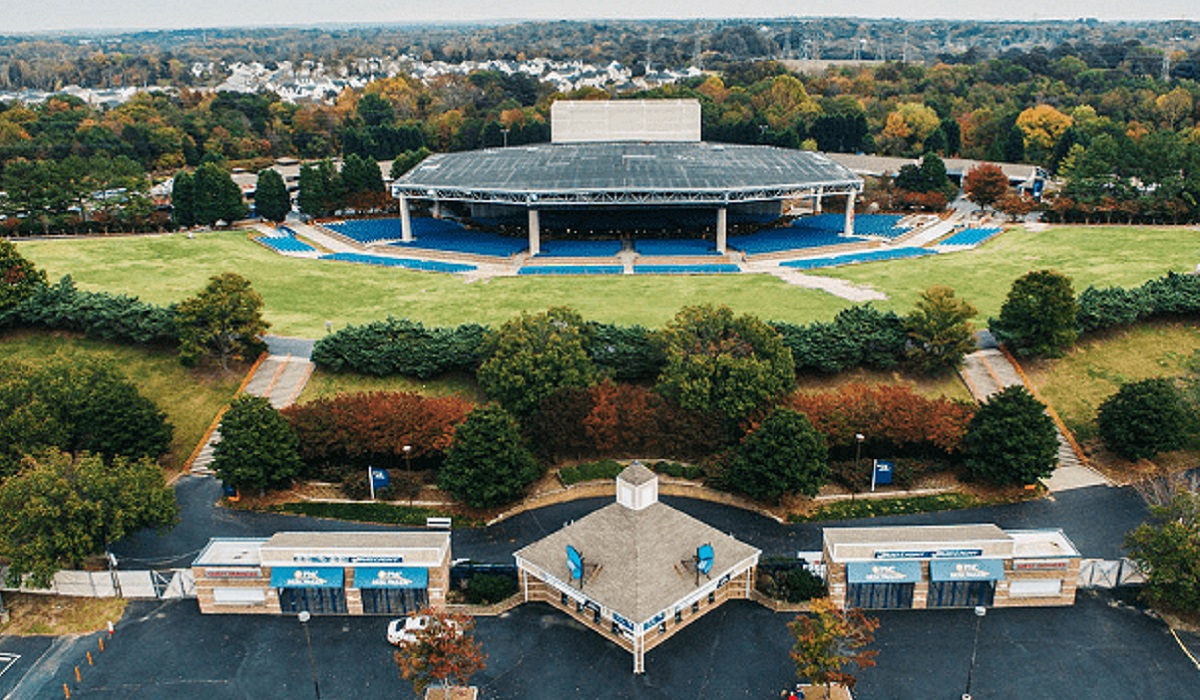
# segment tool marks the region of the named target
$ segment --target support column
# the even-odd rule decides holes
[[[822,207],[823,187],[819,187],[816,192],[814,199],[814,213],[818,214],[822,213]]]
[[[441,219],[441,209],[439,200],[433,200],[431,207],[431,214],[432,218],[437,219]]]
[[[845,222],[844,235],[849,236],[854,235],[855,204],[856,196],[856,191],[852,190],[847,197],[845,216]]]
[[[399,207],[401,219],[401,231],[402,235],[401,240],[404,242],[412,242],[413,238],[408,200],[406,196],[402,195],[399,198]]]
[[[727,238],[727,210],[724,206],[717,209],[716,234],[716,251],[721,254],[726,254]]]
[[[529,256],[533,256],[540,253],[540,219],[539,212],[536,208],[530,207],[528,211]]]

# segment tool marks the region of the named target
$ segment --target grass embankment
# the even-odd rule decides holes
[[[337,328],[395,315],[434,325],[454,325],[468,321],[497,324],[521,312],[568,304],[590,320],[661,327],[681,306],[717,302],[767,319],[803,323],[830,319],[850,302],[819,291],[798,288],[766,275],[580,277],[576,278],[502,278],[467,285],[457,276],[282,257],[249,240],[245,232],[202,233],[189,241],[183,233],[154,236],[19,242],[20,251],[56,278],[71,273],[83,288],[132,294],[154,303],[168,303],[195,294],[212,275],[231,270],[249,278],[266,301],[266,314],[276,333],[319,338],[328,319]],[[1071,276],[1078,291],[1090,284],[1133,286],[1171,270],[1190,271],[1200,251],[1194,231],[1183,228],[1116,227],[1053,227],[1037,234],[1015,229],[977,250],[918,259],[872,263],[818,272],[868,285],[890,296],[876,306],[907,314],[919,291],[935,284],[949,285],[980,309],[980,322],[997,313],[1013,279],[1030,270],[1051,267]]]
[[[384,503],[370,503],[292,502],[275,505],[264,509],[268,511],[357,522],[400,525],[425,525],[426,517],[451,517],[455,528],[482,526],[483,522],[477,518],[444,510],[410,506],[395,505]]]
[[[304,403],[321,398],[329,398],[340,394],[378,391],[401,392],[413,392],[428,396],[439,396],[458,395],[470,401],[483,402],[484,397],[473,377],[463,374],[454,374],[427,380],[402,377],[379,377],[350,373],[335,373],[316,368],[298,399],[298,403]]]
[[[19,636],[42,635],[58,636],[74,634],[84,634],[104,629],[109,621],[116,622],[123,614],[128,601],[123,599],[97,599],[25,594],[4,593],[4,605],[11,615],[9,623],[0,626],[0,634]]]
[[[818,506],[814,511],[806,515],[793,513],[788,516],[789,522],[809,522],[845,520],[974,508],[984,504],[981,500],[972,495],[960,493],[937,494],[891,498],[867,498],[835,501]]]
[[[192,452],[222,406],[232,398],[242,379],[245,368],[226,374],[218,370],[187,369],[181,366],[175,353],[169,350],[128,346],[89,339],[64,332],[16,331],[0,334],[0,358],[14,358],[28,361],[46,357],[58,352],[106,356],[135,384],[141,394],[155,402],[166,414],[174,429],[170,453],[162,460],[167,469],[178,469]]]

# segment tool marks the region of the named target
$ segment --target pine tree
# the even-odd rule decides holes
[[[255,207],[258,214],[268,220],[278,223],[283,221],[291,209],[290,197],[282,177],[277,171],[271,168],[266,168],[258,174],[255,198]]]

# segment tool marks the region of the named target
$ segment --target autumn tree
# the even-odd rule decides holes
[[[1070,278],[1052,269],[1028,272],[1014,281],[997,318],[989,319],[989,329],[1019,356],[1059,357],[1073,345],[1078,337],[1077,321],[1078,307]]]
[[[401,641],[394,657],[402,678],[411,682],[415,693],[424,696],[426,689],[433,684],[441,684],[443,700],[459,697],[453,690],[468,686],[471,677],[486,668],[486,655],[474,637],[474,618],[466,613],[452,613],[427,607],[418,614],[428,621],[425,627],[412,632],[412,638]]]
[[[287,486],[300,471],[303,465],[300,456],[299,440],[289,424],[265,398],[248,395],[242,395],[234,400],[222,418],[220,426],[221,439],[214,448],[213,468],[224,483],[239,489],[253,489],[262,493],[269,489]]]
[[[1177,486],[1162,503],[1150,503],[1150,518],[1127,535],[1125,542],[1130,558],[1139,565],[1146,576],[1146,584],[1142,595],[1153,605],[1192,619],[1200,615],[1200,495],[1193,488]]]
[[[1008,190],[1008,178],[999,166],[989,163],[983,163],[968,171],[964,177],[963,184],[964,193],[967,198],[985,210],[994,205]]]
[[[1036,162],[1044,163],[1053,152],[1058,141],[1073,123],[1072,117],[1047,104],[1039,104],[1022,111],[1016,118],[1016,126],[1021,130],[1024,148],[1027,156]]]
[[[523,314],[507,322],[485,339],[482,362],[476,375],[482,390],[516,416],[523,417],[533,412],[544,398],[563,388],[571,387],[584,388],[594,383],[597,375],[594,363],[587,351],[590,334],[589,326],[577,312],[565,307],[556,307],[539,314]]]
[[[79,568],[87,557],[104,552],[108,544],[123,539],[142,527],[153,527],[163,530],[177,523],[178,509],[173,490],[166,483],[162,469],[151,459],[130,460],[118,458],[106,463],[100,456],[84,453],[74,457],[55,449],[25,458],[19,472],[0,483],[0,554],[10,560],[6,584],[15,586],[28,574],[28,584],[44,588],[61,568]]]
[[[0,322],[4,321],[4,314],[48,284],[46,273],[20,254],[15,244],[0,237]]]
[[[792,355],[777,331],[756,317],[748,314],[736,316],[729,307],[706,305],[682,308],[659,334],[667,357],[655,389],[683,407],[694,410],[719,412],[731,419],[740,419],[785,393],[794,381],[794,365]]]
[[[270,221],[278,223],[283,221],[291,210],[290,196],[282,177],[274,168],[268,168],[259,172],[257,180],[255,196],[255,209],[257,214]]]
[[[879,651],[866,648],[874,642],[874,634],[880,625],[878,619],[866,616],[861,609],[841,610],[829,597],[812,601],[809,615],[798,615],[788,626],[795,640],[790,656],[795,664],[798,677],[817,685],[825,685],[827,698],[833,685],[838,684],[852,689],[858,679],[846,669],[852,664],[861,669],[873,667]]]
[[[962,363],[963,357],[974,349],[975,343],[973,328],[969,320],[977,314],[975,307],[968,302],[955,296],[953,289],[943,286],[934,286],[921,292],[913,309],[905,319],[905,327],[911,342],[908,351],[908,360],[923,373],[930,374],[956,369]]]
[[[746,437],[722,476],[728,486],[755,499],[776,500],[787,492],[800,493],[812,498],[829,479],[829,471],[825,442],[804,414],[788,409],[778,409],[768,416],[759,427]]]
[[[492,404],[475,408],[455,433],[455,439],[438,474],[438,486],[474,508],[487,508],[505,504],[517,499],[528,485],[542,475],[542,469],[522,441],[517,421],[501,407]]]
[[[254,291],[249,280],[232,272],[211,277],[208,285],[199,294],[180,303],[177,310],[180,344],[180,360],[187,366],[206,356],[216,357],[223,370],[228,370],[230,361],[243,360],[262,350],[261,336],[271,325],[262,318],[263,301],[261,295]]]

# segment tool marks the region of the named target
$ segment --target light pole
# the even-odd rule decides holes
[[[406,474],[411,477],[411,464],[410,457],[413,446],[405,444],[402,448],[404,454],[406,465]]]
[[[501,131],[503,138],[503,147],[507,149],[508,143],[508,136],[510,132],[510,128],[502,128]]]
[[[973,700],[970,693],[974,666],[975,666],[979,635],[982,621],[987,611],[986,607],[982,606],[975,606],[974,611],[976,618],[976,622],[972,652],[967,677],[965,690],[962,696],[962,700]]]
[[[865,436],[861,433],[855,433],[856,448],[856,452],[854,468],[855,479],[859,471],[859,464],[860,462],[862,445],[865,440]],[[851,484],[852,500],[854,500],[856,492],[856,488]]]
[[[303,610],[298,613],[298,619],[304,631],[306,639],[308,656],[316,700],[321,700],[321,695],[312,647],[311,637],[307,623],[311,618],[309,611]]]

